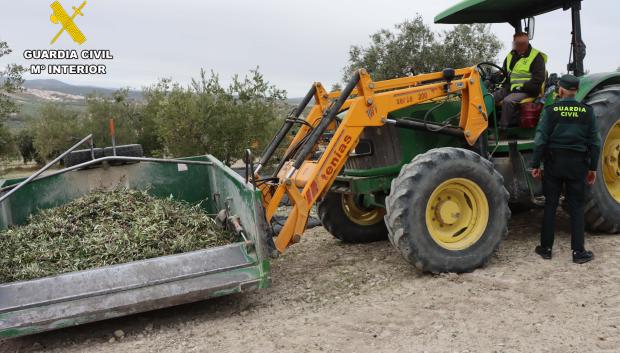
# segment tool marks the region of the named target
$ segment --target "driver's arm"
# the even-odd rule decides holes
[[[503,88],[509,85],[509,78],[507,72],[508,74],[507,65],[507,58],[505,58],[503,62],[502,69],[503,67],[503,72],[508,76],[504,77],[504,79],[502,83],[501,81],[502,85],[502,89]]]

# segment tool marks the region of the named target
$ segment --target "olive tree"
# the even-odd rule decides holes
[[[29,120],[27,129],[31,132],[34,148],[38,156],[44,161],[48,161],[54,158],[80,140],[85,134],[83,129],[80,124],[79,112],[57,103],[47,103],[40,108],[38,114],[38,118]]]
[[[286,93],[268,82],[256,68],[244,76],[235,75],[229,85],[225,87],[220,82],[218,75],[213,72],[209,74],[202,70],[198,79],[194,79],[187,88],[165,79],[145,90],[146,110],[155,112],[156,118],[157,134],[167,155],[177,156],[210,153],[229,165],[243,156],[244,150],[249,147],[260,150],[280,122],[281,113],[285,106]]]
[[[20,90],[23,81],[22,74],[25,70],[22,66],[14,64],[9,64],[4,68],[0,70],[0,157],[4,157],[15,151],[13,138],[5,125],[6,119],[9,115],[18,111],[18,107],[15,101],[10,95]],[[6,41],[0,41],[0,59],[4,56],[9,55],[12,51]]]
[[[99,94],[91,94],[86,99],[86,111],[85,115],[81,121],[84,131],[93,134],[94,141],[97,146],[111,146],[109,126],[109,120],[113,118],[115,123],[116,131],[116,141],[120,144],[126,144],[135,143],[137,139],[137,135],[136,126],[139,120],[138,116],[141,114],[141,107],[139,103],[129,99],[128,93],[128,89],[119,89],[110,96]]]
[[[350,47],[348,64],[344,69],[344,81],[347,81],[351,73],[356,69],[363,68],[367,69],[375,80],[382,80],[438,71],[448,67],[457,68],[470,66],[482,61],[494,61],[502,45],[496,35],[490,32],[490,26],[483,24],[465,24],[457,25],[450,30],[437,33],[424,23],[423,18],[419,15],[412,20],[407,20],[396,25],[393,30],[382,29],[370,36],[370,42],[367,46],[355,45]]]

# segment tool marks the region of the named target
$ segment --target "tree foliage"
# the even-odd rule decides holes
[[[135,101],[129,98],[127,89],[116,91],[112,96],[92,95],[86,98],[86,110],[81,113],[59,104],[46,104],[39,110],[37,119],[31,119],[27,131],[19,137],[19,150],[24,160],[48,161],[89,133],[93,133],[95,144],[99,147],[110,146],[109,119],[115,118],[117,144],[141,143],[146,156],[176,157],[209,153],[229,164],[243,157],[245,149],[250,147],[257,151],[262,149],[264,144],[272,135],[280,123],[285,103],[285,92],[270,84],[256,68],[243,77],[235,75],[228,86],[221,85],[217,74],[201,71],[199,78],[186,87],[167,79],[160,80],[157,84],[143,89],[144,101]]]
[[[0,125],[0,157],[14,156],[15,152],[15,145],[13,137],[9,130],[2,125]]]
[[[133,114],[131,119],[136,139],[134,142],[142,145],[145,155],[151,156],[162,157],[163,155],[163,146],[160,138],[158,135],[158,131],[156,123],[156,117],[160,108],[160,103],[164,96],[160,94],[166,90],[157,90],[153,91],[149,89],[143,90],[143,95],[145,98],[145,102],[141,102],[138,111]]]
[[[330,92],[339,91],[341,91],[343,88],[341,84],[339,83],[335,83],[333,84],[332,84],[330,88]]]
[[[448,67],[457,68],[470,66],[483,61],[494,61],[502,45],[498,38],[490,31],[490,26],[483,24],[461,24],[448,31],[437,33],[433,32],[429,26],[424,23],[422,18],[419,14],[414,20],[408,20],[396,25],[394,30],[383,29],[370,36],[370,44],[366,46],[352,46],[349,51],[349,62],[344,71],[344,80],[347,81],[350,73],[359,68],[366,68],[375,80],[381,80],[438,71]]]
[[[34,144],[34,140],[31,130],[25,129],[19,132],[15,138],[17,146],[18,151],[22,158],[24,164],[34,161],[41,162],[40,158],[37,154]]]
[[[14,100],[8,95],[17,91],[18,91],[23,83],[22,73],[24,72],[24,68],[22,66],[14,64],[8,64],[4,69],[0,69],[0,122],[2,122],[8,115],[17,111],[17,106]],[[4,56],[9,55],[12,51],[6,42],[0,40],[0,59]]]
[[[29,131],[32,131],[33,144],[37,154],[45,161],[51,160],[80,140],[85,136],[84,130],[80,124],[79,113],[60,104],[56,103],[48,103],[40,108],[38,119],[34,119],[30,121]]]
[[[108,97],[97,94],[92,94],[86,98],[86,114],[81,123],[85,131],[93,134],[95,146],[107,146],[111,145],[109,126],[109,120],[114,118],[116,142],[118,144],[125,144],[135,143],[137,138],[137,126],[139,122],[138,116],[141,114],[141,108],[138,103],[128,98],[128,89],[120,89],[112,94],[112,97]]]
[[[157,133],[165,149],[166,154],[177,156],[211,153],[228,165],[242,157],[245,149],[251,147],[260,150],[264,142],[273,132],[277,125],[281,110],[284,104],[285,92],[270,84],[256,68],[243,78],[235,74],[227,88],[221,84],[218,75],[212,72],[208,75],[203,69],[198,80],[193,80],[189,87],[184,87],[169,80],[163,80],[145,91],[146,109],[156,111],[155,122]]]
[[[14,100],[9,94],[17,92],[20,88],[23,82],[22,74],[25,70],[22,66],[14,64],[9,64],[3,69],[0,68],[0,156],[6,156],[15,152],[15,148],[14,141],[11,134],[5,126],[6,119],[9,115],[18,111],[18,107]],[[0,41],[0,58],[13,52],[5,41]]]

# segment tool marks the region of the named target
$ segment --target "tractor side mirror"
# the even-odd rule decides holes
[[[535,19],[534,17],[530,17],[527,21],[527,31],[528,37],[531,41],[534,37],[535,27]]]

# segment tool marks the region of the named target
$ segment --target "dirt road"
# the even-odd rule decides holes
[[[553,261],[545,261],[533,254],[542,211],[532,211],[512,217],[509,237],[487,267],[468,274],[422,275],[413,270],[387,241],[363,245],[346,245],[335,240],[322,228],[316,228],[281,258],[272,262],[272,287],[266,290],[220,298],[183,306],[7,341],[0,343],[0,352],[311,352],[317,351],[334,352],[620,352],[620,236],[588,235],[587,245],[596,255],[595,262],[578,266],[571,262],[567,220],[564,216],[558,225],[560,230]]]

